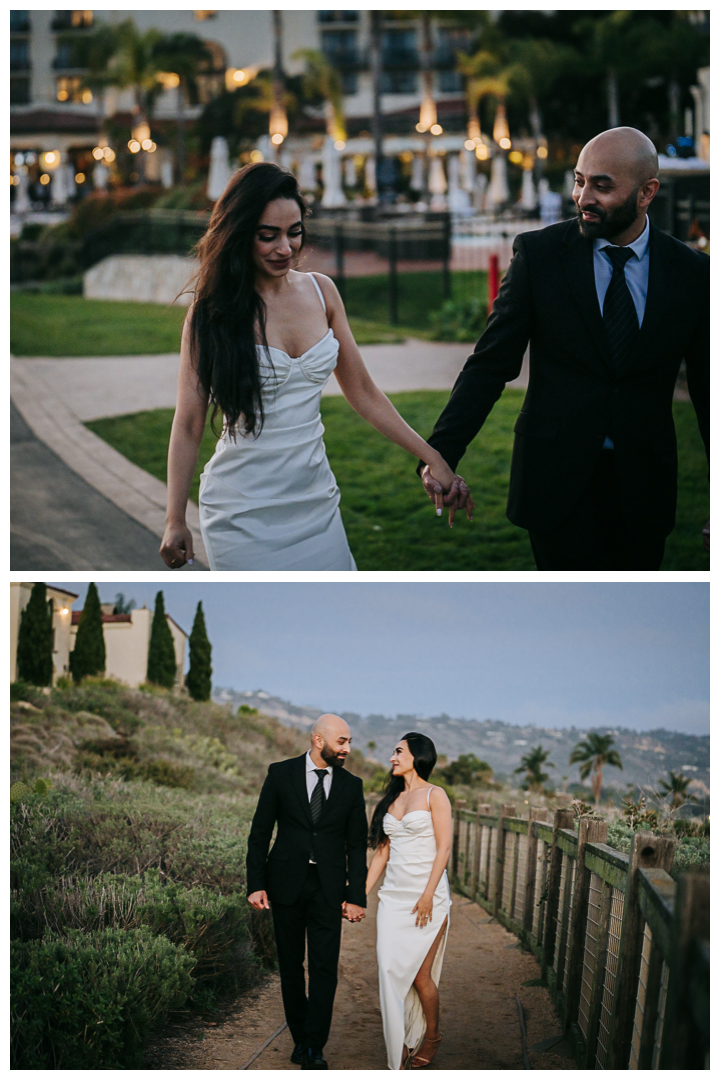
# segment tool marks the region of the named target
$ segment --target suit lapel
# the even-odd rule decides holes
[[[334,808],[339,801],[341,791],[345,781],[343,773],[344,766],[342,767],[334,766],[333,771],[330,792],[325,804],[324,813],[328,813],[330,809]]]
[[[312,819],[307,791],[306,770],[306,754],[297,760],[297,767],[294,771],[294,781],[296,790],[302,807],[309,823],[312,827]]]
[[[665,236],[655,226],[650,225],[648,290],[643,320],[635,344],[625,361],[618,370],[622,371],[641,358],[656,339],[659,330],[665,320],[673,299],[672,284],[674,273],[674,245],[666,242]]]
[[[570,293],[588,329],[590,336],[605,364],[609,364],[608,346],[596,289],[595,281],[592,243],[581,236],[576,222],[570,222],[564,241],[564,253],[563,262]]]

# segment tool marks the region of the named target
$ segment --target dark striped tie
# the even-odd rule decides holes
[[[603,312],[603,320],[609,345],[612,362],[615,367],[619,367],[625,360],[632,346],[639,329],[637,313],[625,276],[625,264],[635,253],[628,247],[606,246],[601,250],[610,258],[613,268],[613,274],[605,296]]]
[[[313,824],[317,824],[320,817],[326,800],[324,786],[324,778],[328,773],[328,769],[315,769],[314,771],[318,778],[316,785],[311,795],[310,804],[310,808]]]

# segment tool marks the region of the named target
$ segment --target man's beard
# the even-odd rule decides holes
[[[325,746],[320,751],[321,756],[328,766],[335,767],[343,767],[345,762],[345,756],[341,757],[336,752]]]
[[[628,197],[626,201],[610,213],[599,207],[585,209],[595,214],[601,219],[597,222],[585,222],[582,218],[582,211],[578,208],[577,214],[580,231],[583,236],[590,239],[612,239],[625,231],[636,221],[638,216],[637,199],[638,189]]]

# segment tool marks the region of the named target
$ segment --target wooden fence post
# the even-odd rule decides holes
[[[585,846],[587,842],[603,843],[607,841],[608,826],[606,822],[589,817],[580,818],[579,825],[577,859],[572,910],[572,921],[569,932],[564,1024],[565,1031],[577,1019],[581,990],[590,881],[592,872],[585,866]]]
[[[574,818],[571,810],[563,809],[557,809],[554,816],[553,835],[547,881],[547,896],[545,908],[545,924],[543,938],[542,976],[545,978],[547,970],[552,967],[556,937],[556,918],[558,910],[562,861],[562,852],[558,845],[558,834],[561,829],[572,828]]]
[[[473,860],[471,883],[471,895],[474,900],[479,889],[480,877],[480,867],[482,840],[482,826],[480,820],[480,816],[490,814],[491,808],[489,804],[479,804],[478,806],[475,826],[476,830],[476,841]]]
[[[663,957],[661,949],[654,939],[651,944],[647,973],[642,1028],[637,1058],[637,1070],[651,1069],[654,1056],[657,1016],[660,999],[663,963]]]
[[[460,799],[456,799],[454,807],[452,861],[452,872],[453,878],[457,879],[458,874],[459,854],[460,814],[460,811],[466,807],[466,800]]]
[[[654,836],[647,833],[636,833],[633,839],[624,902],[617,971],[614,988],[610,1026],[610,1039],[607,1069],[628,1070],[633,1030],[636,997],[643,945],[644,919],[639,904],[639,867],[662,869],[669,872],[672,866],[675,847],[675,841],[671,838]]]
[[[489,827],[487,848],[485,864],[485,890],[484,897],[489,903],[490,899],[490,881],[492,842],[492,826]]]
[[[525,880],[525,897],[523,923],[523,928],[528,934],[532,934],[537,870],[537,838],[534,833],[533,825],[535,821],[544,821],[548,818],[546,808],[531,807],[529,813],[526,875]]]
[[[700,1028],[696,1019],[697,1010],[692,1007],[701,1004],[704,1013],[706,999],[709,1026],[709,985],[704,972],[698,977],[696,956],[699,942],[709,943],[710,931],[710,882],[708,874],[697,872],[681,876],[676,893],[674,919],[675,952],[671,959],[661,1054],[660,1069],[708,1069],[709,1033]]]
[[[601,880],[601,898],[597,929],[597,940],[594,966],[588,1013],[588,1023],[585,1047],[585,1058],[583,1068],[586,1070],[595,1068],[595,1060],[606,968],[613,887]]]
[[[512,805],[502,805],[498,820],[498,832],[496,852],[496,868],[494,902],[493,914],[496,918],[501,908],[502,900],[504,869],[505,839],[504,819],[515,815],[516,807]]]

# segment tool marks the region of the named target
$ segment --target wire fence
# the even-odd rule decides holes
[[[455,804],[451,869],[454,886],[489,911],[537,956],[566,1033],[571,1037],[579,1067],[594,1069],[709,1069],[709,878],[701,873],[686,875],[676,884],[670,875],[676,841],[643,833],[636,834],[629,856],[607,846],[607,824],[589,817],[580,818],[576,832],[571,810],[557,810],[551,824],[544,809],[532,808],[528,818],[516,817],[515,806],[504,806],[495,814],[488,804],[471,813],[460,800]]]

